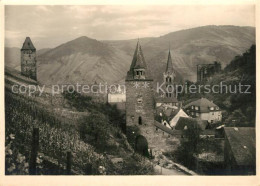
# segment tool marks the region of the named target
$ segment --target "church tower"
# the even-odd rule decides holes
[[[21,49],[21,74],[34,80],[37,81],[37,74],[36,57],[36,49],[33,44],[30,38],[31,37],[26,37],[26,38]]]
[[[147,68],[146,64],[141,47],[138,40],[136,47],[133,58],[132,63],[126,77],[125,83],[126,87],[126,126],[133,126],[135,125],[140,127],[142,133],[144,133],[143,129],[145,130],[146,127],[153,125],[154,121],[154,109],[153,84],[153,80],[149,71]]]
[[[168,86],[169,88],[169,94],[167,91],[165,97],[172,97],[174,96],[171,92],[173,91],[171,91],[169,86],[171,85],[174,86],[175,79],[176,75],[173,68],[171,56],[170,50],[169,50],[167,63],[165,72],[163,74],[163,80],[165,84],[166,89]]]

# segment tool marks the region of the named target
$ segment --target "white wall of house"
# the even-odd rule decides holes
[[[109,92],[108,97],[108,102],[110,103],[125,102],[126,100],[126,94],[120,94],[122,93],[114,94],[110,94]]]
[[[222,115],[221,111],[213,111],[215,112],[204,113],[200,113],[199,116],[196,117],[198,117],[202,120],[206,120],[210,123],[214,122],[213,123],[223,120],[222,119]]]

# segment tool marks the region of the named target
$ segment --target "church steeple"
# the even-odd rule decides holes
[[[166,67],[166,69],[164,73],[163,72],[164,82],[166,83],[166,87],[167,86],[171,84],[173,84],[174,81],[176,76],[173,68],[171,54],[170,49],[169,49],[167,62]]]
[[[150,77],[150,73],[148,72],[145,60],[139,40],[138,40],[131,64],[130,69],[127,74],[126,80],[151,79]]]
[[[142,68],[146,69],[146,64],[143,54],[140,43],[139,44],[139,40],[138,40],[135,51],[132,62],[131,67],[132,68],[136,69],[138,68]]]
[[[167,62],[166,69],[165,73],[173,73],[174,72],[173,69],[172,61],[171,56],[170,49],[168,53],[168,58]]]

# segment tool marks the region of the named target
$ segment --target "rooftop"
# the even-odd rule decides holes
[[[225,136],[228,141],[229,144],[237,165],[255,165],[256,161],[256,137],[255,128],[251,127],[226,127],[224,128],[225,134]]]
[[[31,37],[26,37],[25,41],[24,42],[21,50],[30,50],[28,49],[32,50],[36,50],[36,49],[33,44],[30,38]]]
[[[169,50],[167,63],[165,72],[168,73],[166,72],[173,73],[174,72],[173,68],[171,55],[170,50]]]
[[[138,40],[136,47],[132,61],[130,68],[130,69],[127,73],[126,80],[134,80],[134,69],[145,69],[145,79],[150,80],[152,80],[149,70],[147,68],[144,56],[143,55],[142,49],[140,44]]]
[[[184,130],[185,127],[190,128],[190,129],[199,127],[201,130],[205,130],[207,126],[207,124],[208,124],[206,120],[202,120],[197,118],[190,118],[184,117],[180,117],[176,124],[175,129],[178,130]]]
[[[189,108],[191,106],[197,106],[199,107],[199,111],[202,112],[207,112],[211,111],[208,109],[211,107],[219,107],[211,101],[210,101],[206,98],[202,98],[200,99],[199,99],[188,104],[184,106],[185,109]]]

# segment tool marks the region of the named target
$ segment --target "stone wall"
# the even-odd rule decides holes
[[[21,53],[21,74],[32,79],[37,80],[37,75],[36,58],[36,50],[22,50]]]
[[[131,126],[136,125],[141,129],[151,125],[154,123],[154,110],[155,112],[154,106],[155,106],[154,102],[152,85],[151,81],[141,80],[143,81],[130,81],[126,81],[126,122],[127,126]],[[148,87],[142,86],[144,82],[150,83]],[[136,88],[134,84],[137,82],[140,86]]]

